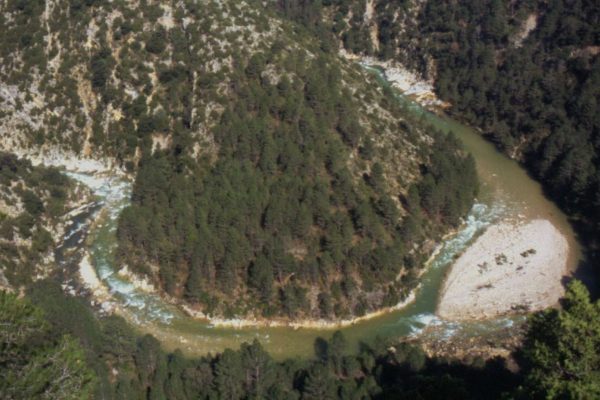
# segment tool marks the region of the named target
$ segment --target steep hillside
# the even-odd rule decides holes
[[[124,211],[119,226],[119,261],[136,272],[148,275],[160,288],[209,314],[325,318],[345,318],[400,302],[417,283],[418,269],[431,250],[431,240],[458,223],[470,208],[477,186],[473,163],[453,138],[447,138],[407,115],[364,69],[345,60],[306,29],[265,10],[261,3],[232,1],[178,2],[30,2],[8,1],[1,14],[2,97],[0,101],[2,146],[27,154],[67,154],[112,160],[137,174],[131,206]]]
[[[33,167],[30,162],[18,158],[11,154],[0,152],[0,288],[18,288],[38,279],[46,278],[56,270],[54,250],[64,235],[66,218],[67,213],[89,199],[89,191],[71,181],[55,168]]]
[[[353,1],[338,0],[327,2],[315,2],[285,1],[279,2],[282,13],[328,35],[321,35],[329,42],[333,42],[354,53],[371,55],[387,60],[395,60],[435,82],[436,94],[453,105],[450,112],[480,128],[502,151],[524,163],[562,207],[580,221],[589,238],[597,237],[600,227],[600,118],[597,110],[600,102],[600,9],[598,2],[553,0],[487,1],[444,2],[440,1]]]

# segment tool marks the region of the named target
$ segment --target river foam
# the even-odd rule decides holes
[[[154,288],[146,282],[144,286],[137,283],[130,274],[120,274],[116,273],[114,256],[117,248],[116,231],[119,215],[127,205],[131,194],[132,183],[123,176],[101,173],[90,173],[83,171],[68,171],[67,175],[90,188],[97,197],[102,205],[90,238],[91,245],[80,266],[80,272],[84,285],[93,292],[98,301],[117,300],[117,311],[121,310],[137,322],[148,321],[157,321],[167,324],[176,316],[172,309],[156,293],[151,293]]]

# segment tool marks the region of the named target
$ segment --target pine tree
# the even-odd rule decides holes
[[[563,310],[554,309],[537,313],[531,318],[526,340],[522,352],[526,378],[524,388],[522,388],[523,395],[528,396],[548,398],[594,398],[600,396],[600,330],[600,301],[591,302],[589,293],[584,285],[578,281],[574,281],[569,284],[567,292],[563,301]]]

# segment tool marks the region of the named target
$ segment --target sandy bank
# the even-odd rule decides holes
[[[554,225],[547,220],[538,219],[525,223],[502,223],[491,227],[470,246],[455,262],[443,286],[438,304],[437,313],[441,318],[457,320],[489,318],[521,311],[535,311],[555,305],[564,292],[562,277],[567,274],[567,263],[569,248],[567,240]]]

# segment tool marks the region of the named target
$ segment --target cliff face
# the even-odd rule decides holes
[[[476,186],[472,161],[463,156],[455,142],[446,140],[406,113],[367,71],[343,58],[314,33],[253,2],[225,1],[184,2],[48,2],[4,2],[0,14],[0,147],[43,160],[67,155],[104,160],[137,174],[131,205],[123,214],[119,228],[119,260],[134,272],[147,274],[158,287],[197,306],[207,313],[342,318],[398,303],[414,285],[425,237],[439,234],[468,211]]]

